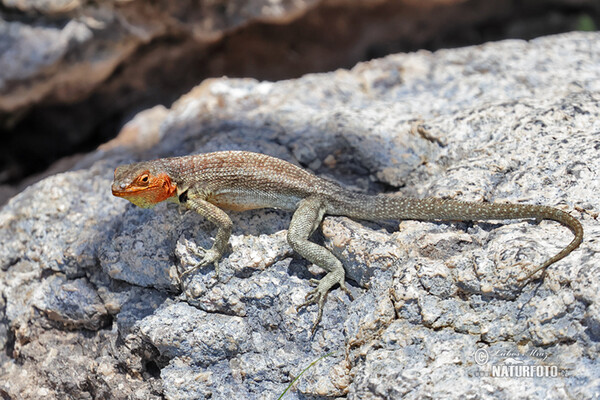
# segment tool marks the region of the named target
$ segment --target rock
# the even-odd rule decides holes
[[[596,161],[600,124],[600,33],[570,33],[526,42],[514,40],[443,51],[392,55],[344,70],[275,83],[223,78],[205,81],[166,110],[139,114],[123,139],[81,158],[72,171],[49,177],[15,196],[0,211],[0,336],[0,391],[5,397],[92,398],[276,398],[307,365],[330,352],[298,380],[288,394],[289,398],[498,398],[593,398],[599,385],[599,273],[597,245],[600,164]],[[214,228],[193,213],[182,213],[175,204],[144,211],[110,194],[111,171],[119,164],[133,160],[229,149],[259,151],[289,160],[354,189],[371,192],[396,191],[412,196],[440,196],[464,200],[526,202],[559,206],[583,222],[586,237],[580,248],[548,269],[545,279],[518,289],[514,277],[558,251],[571,239],[570,231],[556,223],[527,221],[359,223],[343,217],[327,217],[315,239],[333,251],[347,268],[354,302],[337,288],[328,295],[322,321],[313,338],[309,338],[317,307],[295,310],[312,287],[307,280],[323,272],[294,255],[284,239],[291,214],[271,209],[231,214],[235,226],[230,249],[222,262],[219,280],[209,266],[190,276],[186,292],[179,292],[176,274],[193,264],[195,246],[210,246]],[[518,379],[515,374],[539,373],[543,376]],[[142,138],[157,143],[148,149]],[[146,128],[160,122],[159,132]]]

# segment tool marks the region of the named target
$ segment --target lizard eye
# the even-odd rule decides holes
[[[149,180],[149,178],[148,174],[143,174],[138,178],[138,182],[142,183],[143,184],[147,184]]]

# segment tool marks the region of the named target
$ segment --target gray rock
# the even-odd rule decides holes
[[[128,135],[148,117],[161,128],[150,136],[157,143],[148,149],[141,140],[118,140],[82,159],[73,171],[48,178],[14,197],[0,212],[0,335],[0,393],[17,398],[230,398],[275,399],[302,370],[317,358],[334,351],[307,371],[286,396],[291,399],[310,398],[593,398],[598,392],[600,321],[598,234],[600,107],[600,33],[572,33],[525,42],[509,41],[468,48],[390,56],[345,70],[274,83],[223,78],[207,81],[176,102],[169,111],[137,116]],[[328,295],[322,322],[313,339],[309,332],[317,307],[295,311],[311,288],[308,279],[323,273],[292,253],[284,238],[291,214],[270,210],[231,214],[235,226],[230,250],[222,261],[219,280],[210,266],[187,278],[187,291],[180,293],[176,275],[194,264],[196,246],[210,246],[214,228],[193,213],[181,213],[176,206],[163,205],[144,211],[110,195],[111,170],[120,163],[139,159],[237,148],[265,152],[300,164],[353,188],[377,193],[397,186],[405,196],[442,196],[455,199],[541,203],[567,209],[583,223],[586,234],[582,247],[548,269],[545,279],[519,290],[515,278],[564,246],[571,234],[557,223],[522,221],[457,223],[405,221],[399,223],[359,223],[343,217],[327,217],[315,239],[333,251],[347,268],[354,302],[337,288]],[[550,376],[527,378],[505,376],[540,369]],[[415,128],[421,119],[426,130]]]

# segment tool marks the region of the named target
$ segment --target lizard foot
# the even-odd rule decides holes
[[[210,264],[215,264],[215,272],[218,280],[219,268],[218,270],[218,261],[220,258],[220,254],[216,250],[212,249],[207,250],[202,248],[198,248],[193,252],[197,255],[202,257],[201,261],[195,265],[191,268],[181,273],[179,276],[180,283],[182,291],[184,290],[183,285],[183,281],[186,276],[203,267]]]
[[[340,288],[345,292],[352,302],[354,298],[351,292],[347,287],[343,281],[341,282],[337,282],[340,284]],[[314,286],[318,286],[320,282],[320,280],[312,278],[310,280],[309,278],[309,283]],[[303,306],[311,304],[317,302],[315,301],[311,302],[307,302],[303,303],[303,305],[297,307],[297,308],[301,308]],[[306,298],[307,298],[317,291],[317,289],[315,289],[307,294]]]
[[[308,293],[305,298],[305,302],[296,307],[297,312],[302,308],[312,304],[318,304],[318,313],[315,321],[311,329],[311,337],[313,336],[320,321],[322,317],[324,304],[327,294],[328,290],[323,291],[325,292],[320,291],[320,287],[318,286],[309,292]]]
[[[318,304],[318,311],[317,316],[311,330],[311,337],[314,336],[317,327],[322,318],[324,305],[327,294],[335,282],[331,284],[323,280],[310,279],[310,284],[317,284],[316,288],[308,292],[303,303],[296,307],[297,313],[302,308],[312,304]],[[341,288],[348,296],[353,301],[353,297],[350,291],[346,286],[343,280],[339,282]]]

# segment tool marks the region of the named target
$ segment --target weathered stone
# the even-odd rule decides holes
[[[291,390],[289,398],[344,396],[349,399],[406,398],[594,398],[599,382],[599,258],[594,239],[599,236],[600,164],[597,160],[600,131],[600,53],[598,33],[572,33],[524,42],[515,40],[451,50],[394,55],[345,70],[274,83],[222,78],[204,82],[159,116],[160,132],[132,128],[133,138],[83,157],[71,172],[50,177],[19,194],[0,210],[0,334],[7,333],[0,343],[0,390],[12,397],[85,398],[108,396],[123,398],[276,398],[302,369],[321,356],[340,349],[307,371]],[[179,293],[176,273],[194,264],[194,247],[211,245],[212,227],[198,216],[168,204],[144,211],[110,195],[111,170],[118,164],[132,160],[226,149],[261,151],[295,162],[355,189],[377,192],[399,187],[403,195],[547,204],[568,210],[584,224],[585,240],[580,248],[548,269],[545,279],[518,289],[515,278],[560,249],[572,238],[567,229],[554,222],[509,221],[462,223],[405,221],[396,223],[358,223],[343,217],[327,217],[315,239],[333,251],[348,269],[354,302],[338,289],[331,291],[315,338],[309,338],[317,307],[295,311],[311,288],[308,279],[322,273],[292,253],[284,238],[291,214],[267,210],[231,214],[235,226],[230,250],[222,261],[219,281],[210,266],[187,278],[187,292]],[[561,377],[493,377],[513,365],[556,368]],[[157,139],[156,145],[146,150],[134,132]],[[141,128],[151,113],[140,116],[136,123]]]

